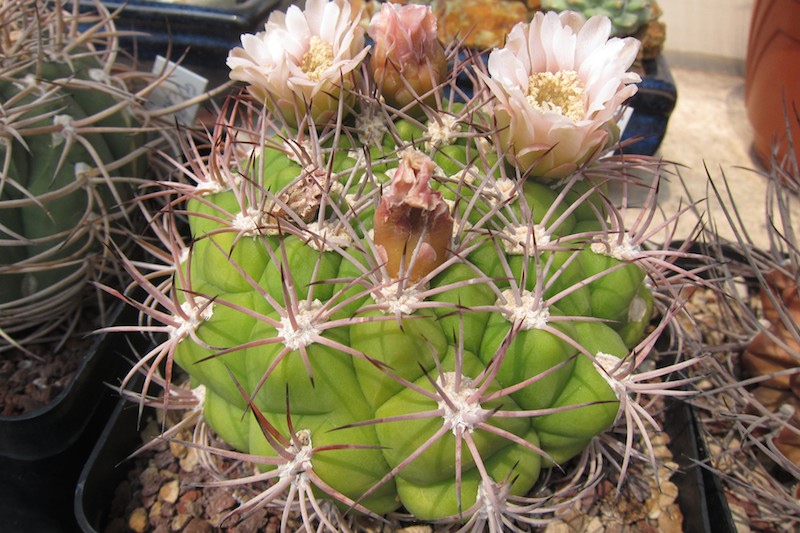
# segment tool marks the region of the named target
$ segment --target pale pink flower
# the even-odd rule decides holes
[[[635,38],[609,38],[612,28],[611,20],[597,15],[585,21],[578,12],[537,12],[530,24],[519,23],[510,32],[505,47],[493,50],[488,57],[488,75],[480,75],[494,97],[493,112],[499,130],[499,141],[512,163],[535,176],[546,179],[556,179],[568,176],[585,163],[598,156],[616,140],[616,119],[618,111],[626,100],[636,93],[640,77],[629,70],[637,55],[640,44]]]
[[[385,99],[390,105],[401,108],[417,100],[432,100],[432,90],[442,82],[447,75],[447,62],[444,49],[437,36],[437,20],[429,6],[411,4],[399,5],[388,2],[382,5],[380,10],[372,18],[367,31],[374,43],[370,66],[373,76]]]
[[[359,27],[358,14],[352,14],[348,0],[307,0],[305,10],[293,5],[285,12],[272,12],[263,31],[256,34],[242,34],[241,39],[242,46],[232,49],[227,60],[231,79],[246,82],[252,95],[280,113],[291,123],[306,114],[306,106],[310,105],[311,117],[318,124],[328,121],[337,111],[339,98],[354,86],[359,66],[369,50],[365,45],[363,28]]]

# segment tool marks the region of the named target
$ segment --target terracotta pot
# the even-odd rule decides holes
[[[748,116],[754,131],[754,148],[762,163],[769,167],[773,145],[777,148],[780,162],[787,154],[787,110],[789,114],[795,155],[800,159],[800,107],[800,0],[756,0],[752,14],[746,64],[745,87],[745,100]]]

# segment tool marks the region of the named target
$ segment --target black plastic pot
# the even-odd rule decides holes
[[[110,508],[116,487],[125,479],[130,466],[125,460],[141,443],[138,422],[139,411],[137,404],[125,399],[119,399],[107,424],[98,438],[97,443],[87,460],[79,476],[74,495],[74,514],[79,530],[86,533],[103,532],[109,520]]]
[[[71,383],[48,405],[19,417],[0,417],[0,530],[16,532],[67,532],[77,530],[72,509],[72,496],[80,471],[113,409],[118,394],[107,385],[117,383],[129,368],[134,351],[143,347],[144,339],[128,338],[121,334],[109,333],[97,335],[82,360]],[[109,321],[130,323],[133,308],[120,304],[114,306],[109,314]]]
[[[110,393],[106,384],[115,382],[130,367],[125,358],[130,356],[130,347],[126,342],[125,336],[117,334],[97,334],[83,357],[72,380],[64,390],[49,404],[20,416],[0,417],[0,456],[12,459],[29,461],[42,459],[60,454],[74,444],[80,437],[100,405],[102,398]],[[130,312],[133,308],[128,308],[120,302],[113,307],[109,314],[109,323],[116,323],[126,309]]]
[[[684,402],[675,401],[670,404],[666,412],[664,428],[670,437],[669,447],[680,470],[673,475],[671,479],[679,489],[678,502],[684,517],[683,530],[688,533],[733,533],[737,531],[719,479],[706,465],[709,459],[708,450],[699,428],[692,406]]]
[[[210,58],[213,64],[224,64],[224,59],[231,48],[238,45],[240,34],[262,31],[270,12],[275,9],[285,10],[291,2],[287,0],[191,0],[178,2],[166,0],[101,0],[110,11],[121,10],[115,20],[116,29],[139,33],[135,36],[123,38],[123,42],[135,42],[137,55],[141,58],[148,59],[172,47],[175,55],[179,56],[189,49],[188,63],[201,64]],[[87,8],[92,9],[94,0],[81,0]]]
[[[672,76],[671,71],[664,55],[660,54],[657,58],[643,61],[643,70],[642,80],[638,85],[638,90],[628,103],[633,112],[622,135],[621,141],[630,143],[625,149],[626,154],[654,155],[658,149],[664,138],[670,116],[676,105],[678,96],[677,87]]]

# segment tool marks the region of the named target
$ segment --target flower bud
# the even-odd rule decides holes
[[[395,107],[402,108],[418,99],[429,103],[434,98],[430,91],[441,84],[447,74],[447,63],[444,49],[437,37],[437,21],[430,7],[421,5],[398,5],[388,2],[383,4],[380,11],[373,16],[368,28],[368,34],[374,41],[373,51],[370,62],[370,69],[387,103]]]
[[[390,186],[384,191],[374,216],[374,241],[381,259],[385,264],[389,275],[394,278],[407,277],[413,282],[418,281],[445,261],[449,252],[454,223],[447,205],[440,192],[430,189],[430,179],[436,166],[428,156],[414,149],[408,149],[403,153],[401,161],[392,178]]]

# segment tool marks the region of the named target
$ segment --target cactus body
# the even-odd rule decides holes
[[[620,400],[591,359],[600,352],[622,358],[640,338],[628,313],[643,286],[644,272],[638,266],[592,250],[589,237],[572,238],[573,228],[601,223],[602,199],[590,188],[554,188],[531,182],[519,183],[503,204],[495,197],[509,180],[472,168],[484,181],[467,185],[463,173],[481,159],[492,162],[473,140],[462,140],[444,150],[433,149],[431,158],[406,144],[387,141],[389,155],[371,165],[388,171],[372,175],[362,152],[322,184],[322,197],[306,220],[288,207],[298,184],[308,184],[309,168],[345,154],[347,149],[325,149],[320,162],[299,164],[274,148],[262,149],[254,166],[243,157],[240,170],[247,178],[221,192],[192,195],[187,203],[193,243],[190,259],[182,264],[186,292],[213,302],[193,333],[178,343],[174,360],[208,389],[209,423],[228,441],[258,455],[276,455],[253,415],[241,416],[249,406],[238,387],[245,387],[257,409],[281,432],[304,429],[315,447],[341,446],[313,456],[314,470],[330,488],[378,515],[403,507],[419,518],[432,520],[452,516],[476,503],[483,468],[495,482],[513,478],[510,493],[523,496],[536,482],[541,468],[568,461],[614,422]],[[372,230],[380,216],[377,206],[405,171],[407,149],[433,169],[430,184],[415,183],[425,198],[452,198],[456,229],[450,224],[447,246],[437,262],[414,274],[423,245],[414,238],[400,237],[407,244],[389,259],[380,252],[387,239]],[[512,219],[529,221],[521,226],[543,231],[526,246],[510,245],[503,231]],[[432,233],[427,221],[412,206],[399,215],[419,232]],[[464,449],[457,461],[455,451],[460,432],[469,433],[478,459]],[[463,176],[449,176],[434,162],[449,153],[451,170],[460,168]],[[321,223],[347,237],[341,243],[319,231]],[[541,316],[535,317],[533,295],[541,292]],[[438,397],[457,398],[463,413]],[[457,227],[468,220],[477,222],[467,230]],[[596,208],[574,203],[576,195]]]
[[[162,368],[182,367],[203,390],[204,420],[227,442],[264,466],[261,478],[274,482],[254,505],[282,504],[312,509],[327,529],[336,529],[321,513],[317,498],[331,498],[339,508],[378,516],[400,510],[419,520],[465,522],[476,530],[488,522],[501,531],[517,517],[533,521],[537,505],[524,503],[545,469],[563,465],[588,449],[620,419],[628,436],[620,469],[625,471],[634,434],[645,425],[628,391],[637,389],[635,373],[665,325],[648,332],[659,285],[672,272],[667,255],[640,249],[652,217],[645,216],[629,231],[622,227],[623,209],[606,195],[609,180],[632,185],[630,167],[642,159],[612,158],[582,163],[568,176],[541,178],[507,158],[488,90],[456,104],[458,72],[453,72],[434,97],[397,110],[383,100],[365,64],[363,84],[340,102],[337,116],[329,122],[286,120],[271,107],[241,94],[231,96],[208,139],[189,136],[186,165],[171,161],[197,185],[175,187],[171,208],[154,217],[172,262],[159,272],[171,276],[163,284],[129,260],[125,266],[149,295],[141,308],[166,338],[135,367],[157,382]],[[312,0],[303,15],[298,9],[269,23],[281,30],[289,15],[315,21],[344,12],[343,0]],[[237,76],[274,72],[298,59],[290,53],[265,66],[266,51],[236,63]],[[191,240],[185,241],[171,217],[188,218]],[[298,38],[297,46],[327,47],[323,34],[305,42]],[[292,74],[312,86],[301,61]],[[555,125],[572,119],[550,112]],[[577,25],[581,17],[569,15],[562,20]],[[550,16],[545,22],[561,26],[562,18]]]

